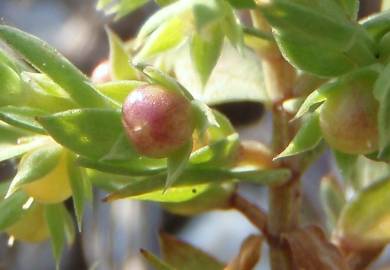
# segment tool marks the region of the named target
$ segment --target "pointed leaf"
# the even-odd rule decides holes
[[[256,6],[254,0],[228,0],[229,3],[235,8],[245,9],[248,8],[255,8]]]
[[[171,265],[177,269],[196,270],[202,269],[205,270],[224,270],[224,265],[216,259],[204,252],[194,247],[189,244],[184,242],[169,235],[164,233],[160,235],[160,247],[163,258]]]
[[[203,31],[201,34],[195,33],[191,41],[191,51],[192,61],[199,76],[203,86],[207,83],[211,73],[215,66],[221,53],[224,37],[220,27],[214,27],[207,29],[207,32]]]
[[[45,216],[48,226],[50,234],[53,253],[56,263],[57,269],[59,269],[59,264],[61,259],[62,253],[66,244],[66,229],[65,224],[67,223],[66,210],[63,204],[46,204],[45,207]]]
[[[186,29],[186,25],[181,18],[174,17],[162,25],[148,37],[139,53],[135,56],[134,61],[136,63],[144,62],[155,56],[159,54],[167,51],[176,47],[185,39]]]
[[[72,197],[79,231],[81,231],[83,214],[84,212],[85,205],[88,199],[91,199],[90,194],[91,196],[92,188],[88,178],[86,178],[85,173],[82,168],[76,165],[75,156],[68,153],[68,167],[69,179],[72,191]]]
[[[39,110],[33,108],[25,107],[21,107],[7,106],[5,107],[0,107],[0,120],[1,120],[13,126],[29,131],[36,133],[42,134],[46,134],[45,130],[41,126],[35,119],[35,117],[45,114],[45,113]]]
[[[34,139],[28,141],[24,143],[16,144],[0,144],[1,148],[0,153],[0,162],[8,159],[20,156],[27,152],[31,151],[36,148],[37,148],[43,144],[45,140],[41,138],[37,137],[38,138]]]
[[[39,122],[56,141],[70,149],[76,153],[94,159],[100,159],[105,157],[110,152],[117,142],[123,135],[124,132],[121,121],[121,112],[117,110],[103,109],[82,109],[78,110],[72,110],[38,118]],[[123,152],[123,156],[131,157],[134,153],[130,144],[123,144],[121,149],[116,150]]]
[[[129,53],[126,51],[122,42],[118,36],[108,28],[106,28],[106,32],[108,36],[109,40],[110,48],[110,58],[109,56],[111,76],[115,80],[132,80],[137,78],[137,70],[129,64],[131,60]]]
[[[360,22],[362,25],[371,36],[374,40],[379,41],[383,35],[389,31],[390,29],[390,10],[384,10],[384,11],[377,13],[374,14],[368,17],[361,21]]]
[[[278,159],[293,156],[314,149],[320,142],[322,138],[321,130],[319,123],[319,117],[318,113],[313,113],[309,118],[304,120],[304,123],[286,149],[276,157],[273,159]]]
[[[126,0],[118,0],[120,1],[118,6],[115,10],[116,15],[115,19],[119,19],[125,16],[130,13],[146,4],[149,1],[147,0],[130,0],[132,1]]]
[[[11,196],[6,199],[3,199],[5,195],[9,185],[9,183],[3,183],[0,185],[1,191],[0,195],[2,199],[0,201],[0,231],[4,231],[8,227],[12,225],[22,217],[25,211],[22,206],[27,202],[28,198],[27,194],[23,192],[16,192]]]
[[[0,144],[12,144],[16,143],[19,138],[28,136],[32,134],[23,130],[9,125],[5,123],[0,121]]]
[[[112,103],[91,86],[86,76],[81,73],[78,69],[61,55],[53,48],[43,41],[31,35],[21,31],[15,28],[4,25],[0,25],[0,38],[4,41],[13,49],[19,53],[30,63],[36,68],[49,76],[52,80],[63,88],[80,106],[87,107],[111,107]]]

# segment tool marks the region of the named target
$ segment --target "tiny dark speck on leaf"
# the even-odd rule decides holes
[[[196,193],[198,191],[196,189],[192,189],[192,193]]]

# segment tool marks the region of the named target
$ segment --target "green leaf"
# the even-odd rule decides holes
[[[382,60],[382,58],[385,63],[389,63],[390,61],[390,32],[389,32],[385,34],[381,39],[378,46],[379,56],[380,60]]]
[[[87,159],[88,158],[78,157],[77,162],[79,165],[88,168],[99,170],[103,172],[106,172],[121,175],[137,176],[141,176],[154,175],[160,173],[165,169],[166,165],[166,161],[162,160],[150,159],[142,157],[135,158],[127,161],[114,162],[110,161],[99,161]]]
[[[343,191],[340,185],[334,177],[330,176],[326,176],[321,179],[320,188],[320,197],[322,205],[325,211],[327,217],[327,221],[329,228],[331,231],[336,225],[342,209],[346,202],[345,196]]]
[[[275,37],[282,53],[287,60],[296,67],[307,72],[321,76],[330,77],[341,75],[356,67],[370,64],[375,62],[374,49],[374,45],[365,32],[357,25],[348,20],[338,4],[332,1],[312,1],[311,3],[295,1],[280,0],[270,3],[261,4],[261,11],[271,25],[275,30]]]
[[[61,258],[62,253],[64,249],[68,232],[67,231],[67,226],[68,222],[67,211],[63,204],[46,204],[45,207],[45,216],[48,226],[51,238],[51,243],[54,257],[56,261],[56,269],[59,269],[59,265]]]
[[[98,10],[102,10],[106,8],[113,0],[99,0],[96,6],[96,7]]]
[[[191,189],[191,192],[198,195],[190,199],[179,202],[171,202],[167,201],[160,204],[163,208],[171,213],[178,215],[190,216],[195,215],[209,211],[219,209],[228,209],[231,205],[231,197],[236,189],[236,185],[232,183],[226,183],[222,184],[208,184],[207,189],[201,190],[197,188],[198,186],[178,188],[172,188],[181,190],[186,189]],[[168,189],[167,192],[169,193],[171,189]],[[158,194],[162,194],[160,191]]]
[[[383,0],[382,3],[382,10],[386,10],[390,9],[390,1],[388,0]]]
[[[192,9],[196,27],[199,33],[206,28],[217,22],[225,16],[225,12],[226,10],[223,6],[223,1],[217,0],[194,0],[193,3]]]
[[[28,107],[23,107],[8,106],[4,107],[0,107],[0,120],[1,120],[13,126],[30,131],[41,134],[46,134],[45,131],[35,119],[35,117],[40,116],[45,114],[44,112],[37,109],[32,108]]]
[[[197,270],[201,269],[206,270],[223,270],[225,265],[210,255],[196,248],[191,245],[173,237],[167,234],[162,233],[164,234],[160,234],[160,247],[163,258],[171,265],[176,269]]]
[[[11,55],[5,48],[1,47],[0,48],[0,63],[4,64],[4,65],[8,66],[13,69],[16,73],[20,73],[20,72],[22,69],[21,64],[14,58],[16,57],[11,57]]]
[[[130,65],[131,58],[129,54],[125,49],[123,44],[119,37],[107,27],[106,32],[109,39],[110,50],[110,54],[109,58],[111,75],[114,80],[130,80],[137,79],[137,70]]]
[[[103,159],[107,154],[111,152],[119,140],[122,140],[124,132],[121,121],[121,113],[119,110],[101,109],[80,109],[78,110],[72,110],[47,116],[39,117],[38,121],[56,141],[78,154],[85,156],[92,159]],[[122,156],[130,158],[135,154],[131,146],[128,142],[127,144],[123,144],[121,149],[115,148]]]
[[[130,13],[146,4],[149,1],[147,0],[119,0],[119,3],[115,9],[111,10],[111,12],[115,12],[116,14],[115,19],[117,20],[125,16]]]
[[[242,25],[240,23],[239,18],[235,15],[234,11],[231,7],[231,6],[226,3],[224,3],[224,7],[225,9],[226,15],[221,22],[222,27],[224,32],[226,36],[229,40],[232,45],[242,54],[243,51],[245,47],[244,44],[244,37]]]
[[[13,179],[10,186],[6,196],[7,197],[11,195],[18,190],[25,184],[35,181],[48,174],[58,164],[62,150],[62,146],[52,145],[49,145],[40,147],[24,156],[19,165],[18,170],[16,175]]]
[[[153,254],[148,251],[141,249],[140,251],[143,256],[149,263],[152,266],[157,270],[176,270]]]
[[[161,53],[165,52],[176,47],[183,42],[186,37],[186,25],[181,18],[175,17],[166,22],[162,25],[148,37],[139,53],[135,56],[134,61],[136,63],[144,62],[156,56]]]
[[[64,89],[72,98],[76,102],[81,106],[86,107],[112,107],[112,102],[97,91],[88,80],[86,76],[81,73],[77,68],[61,55],[53,48],[43,41],[31,35],[21,31],[15,28],[4,25],[0,25],[0,38],[5,42],[13,49],[19,53],[31,64],[37,69],[47,75],[56,83]]]
[[[105,95],[111,98],[112,100],[116,101],[118,106],[121,107],[125,100],[125,99],[129,94],[131,92],[135,89],[141,86],[146,84],[145,82],[137,81],[118,80],[116,81],[112,81],[105,83],[96,85],[99,91],[100,91]]]
[[[229,3],[235,8],[241,9],[245,9],[249,8],[252,9],[256,7],[254,0],[228,0]]]
[[[342,240],[357,248],[368,248],[372,246],[384,245],[390,242],[390,226],[388,226],[390,219],[390,213],[388,205],[390,204],[390,178],[388,177],[376,182],[363,190],[348,203],[343,209],[338,225],[338,234]]]
[[[24,84],[25,91],[24,95],[26,100],[24,105],[50,112],[56,112],[76,108],[77,106],[70,98],[68,94],[60,87],[56,84],[49,78],[46,75],[42,74],[23,72],[21,76]]]
[[[17,105],[22,103],[25,101],[23,93],[23,87],[19,75],[9,66],[4,63],[0,62],[0,104],[1,106],[8,105]]]
[[[284,151],[274,158],[274,160],[278,159],[292,156],[303,153],[310,150],[314,149],[319,143],[321,141],[322,137],[321,131],[319,123],[319,114],[315,112],[311,115],[310,115],[308,119],[303,120],[304,122],[302,126]]]
[[[198,100],[193,100],[191,103],[193,110],[195,121],[195,126],[198,131],[200,139],[203,140],[206,134],[207,129],[211,127],[216,127],[218,129],[219,125],[212,110],[204,103]]]
[[[46,140],[41,137],[32,137],[31,140],[28,140],[24,142],[20,142],[19,144],[0,144],[1,148],[0,153],[0,162],[6,160],[20,156],[27,152],[31,151],[34,149],[39,147],[44,144]]]
[[[207,83],[204,88],[192,63],[190,54],[187,50],[183,50],[178,57],[174,64],[174,71],[178,81],[187,89],[188,89],[195,98],[209,105],[219,104],[223,103],[244,101],[263,102],[270,101],[265,88],[262,64],[258,57],[249,49],[244,48],[241,55],[229,42],[225,42],[219,59],[211,74]]]
[[[176,2],[160,9],[150,17],[148,19],[143,25],[138,33],[137,40],[139,43],[143,42],[145,38],[162,25],[167,21],[177,16],[188,12],[192,5],[192,1],[176,1]]]
[[[374,85],[374,94],[375,98],[379,101],[378,120],[379,142],[379,152],[383,151],[390,143],[390,62],[380,74],[377,80]],[[379,153],[380,157],[381,153]]]
[[[207,166],[218,166],[218,165],[222,166],[228,164],[233,161],[236,156],[238,150],[239,144],[239,137],[237,133],[235,133],[228,136],[221,140],[219,140],[203,147],[198,149],[191,153],[190,162],[192,164],[207,164]]]
[[[383,35],[390,31],[390,10],[386,10],[379,13],[376,13],[366,18],[362,21],[360,22],[362,25],[374,40],[379,41]]]
[[[148,77],[151,82],[155,84],[158,84],[164,87],[168,90],[177,92],[182,94],[190,100],[194,99],[190,92],[174,79],[170,76],[158,70],[151,66],[147,66],[142,70],[144,74]]]
[[[199,76],[203,86],[207,83],[211,73],[216,64],[221,53],[224,37],[220,27],[218,26],[214,26],[216,27],[208,28],[206,33],[204,30],[201,34],[195,33],[191,41],[191,51],[192,61],[197,72]]]
[[[237,182],[235,181],[267,185],[275,185],[283,183],[287,181],[291,175],[290,171],[286,169],[265,170],[242,168],[229,169],[215,168],[205,168],[193,166],[194,167],[187,168],[179,178],[170,188],[175,187],[186,187],[212,183],[216,184],[228,182]],[[166,178],[166,174],[162,174],[135,181],[129,181],[130,183],[119,190],[112,193],[105,199],[108,201],[116,200],[129,197],[133,197],[157,191],[161,192],[169,190],[165,188]]]
[[[327,90],[325,89],[329,89],[333,86],[331,82],[330,84],[326,84],[318,90],[313,91],[305,100],[301,106],[300,107],[293,120],[292,121],[302,117],[302,116],[311,111],[313,111],[313,106],[316,110],[317,109],[319,105],[323,103],[327,98],[326,94]]]
[[[16,128],[5,123],[0,121],[0,144],[12,144],[16,143],[19,138],[28,136],[32,134],[21,129],[17,128]]]
[[[165,6],[173,3],[177,1],[178,0],[155,0],[156,3],[161,6]]]
[[[14,194],[6,199],[2,199],[0,202],[0,231],[4,231],[8,227],[16,222],[22,217],[26,210],[22,208],[26,203],[29,197],[23,192],[15,192]],[[8,187],[9,183],[2,183],[1,186],[2,191],[1,194],[1,198],[3,198]]]
[[[167,171],[166,188],[169,188],[180,176],[183,172],[187,165],[191,154],[192,148],[192,140],[190,140],[181,147],[180,149],[168,156],[167,165]]]
[[[82,224],[82,219],[84,211],[85,205],[88,199],[91,199],[92,189],[91,184],[85,174],[84,170],[76,164],[76,159],[74,155],[68,154],[68,167],[69,179],[72,191],[72,197],[79,231],[81,232]]]
[[[344,11],[348,16],[350,19],[355,20],[357,19],[359,8],[359,0],[337,0],[342,7]]]

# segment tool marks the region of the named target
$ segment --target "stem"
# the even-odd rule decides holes
[[[267,216],[264,210],[254,204],[250,202],[240,195],[236,193],[234,193],[231,198],[230,200],[231,208],[233,208],[237,210],[243,214],[246,218],[262,232],[264,236],[268,235],[267,228]]]
[[[293,174],[291,180],[285,184],[277,187],[271,187],[269,190],[269,213],[267,226],[269,235],[270,255],[271,269],[276,270],[291,270],[294,268],[289,251],[282,245],[281,235],[295,229],[298,225],[298,220],[300,205],[300,183],[299,162],[292,158],[278,165],[280,166],[290,168]],[[273,154],[280,153],[287,146],[295,132],[293,127],[289,125],[290,115],[284,111],[281,105],[284,100],[293,97],[293,88],[296,76],[296,71],[290,64],[285,61],[275,43],[270,43],[266,49],[258,52],[262,58],[265,83],[268,94],[271,98],[273,105]],[[251,12],[253,25],[261,30],[271,32],[270,27],[262,16],[258,9]]]

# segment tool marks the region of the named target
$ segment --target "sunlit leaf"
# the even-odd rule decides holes
[[[4,121],[10,125],[32,132],[42,134],[46,134],[45,130],[41,126],[35,119],[35,117],[40,116],[46,113],[37,109],[26,107],[7,106],[5,107],[0,107],[0,120]]]
[[[80,109],[78,110],[72,110],[47,116],[39,117],[38,120],[51,136],[59,143],[65,146],[78,154],[83,155],[92,159],[100,159],[105,157],[112,149],[115,145],[123,136],[124,132],[121,121],[121,113],[119,110],[101,109]],[[122,148],[115,150],[123,152],[123,156],[132,157],[134,153],[130,144],[121,144]]]
[[[366,30],[372,37],[374,39],[378,41],[380,40],[382,36],[390,30],[390,10],[386,10],[379,13],[376,13],[366,18],[360,22],[362,25]]]
[[[137,70],[129,64],[131,60],[129,53],[126,51],[122,42],[118,36],[108,28],[106,28],[106,32],[108,36],[109,40],[110,48],[110,56],[109,58],[111,75],[113,80],[130,80],[137,79]]]
[[[1,147],[0,152],[0,162],[5,160],[23,155],[23,154],[41,146],[46,141],[43,139],[38,137],[35,139],[29,140],[25,142],[22,142],[18,144],[0,144]]]
[[[17,142],[18,138],[27,136],[32,135],[30,132],[27,132],[23,130],[9,125],[5,123],[0,121],[0,144],[6,144],[11,143],[13,144]]]
[[[15,105],[22,104],[25,100],[23,91],[24,91],[22,83],[20,77],[17,72],[11,68],[11,67],[0,61],[0,76],[1,88],[0,105],[4,106],[5,105]]]
[[[113,81],[101,84],[96,85],[99,91],[100,91],[105,95],[109,97],[113,100],[117,102],[118,106],[121,106],[129,93],[140,86],[145,85],[145,83],[143,82],[138,81],[116,80],[117,81]]]
[[[203,31],[201,34],[195,33],[191,41],[191,51],[192,61],[197,72],[199,76],[203,86],[207,83],[211,73],[216,64],[221,53],[224,37],[220,27],[207,28],[207,32]]]
[[[112,103],[95,89],[93,87],[89,82],[87,77],[81,73],[78,69],[53,48],[43,41],[31,35],[21,31],[15,28],[4,25],[0,25],[0,38],[4,41],[13,49],[19,53],[31,64],[36,68],[47,75],[56,83],[64,89],[72,98],[76,102],[81,106],[86,107],[111,107]]]

